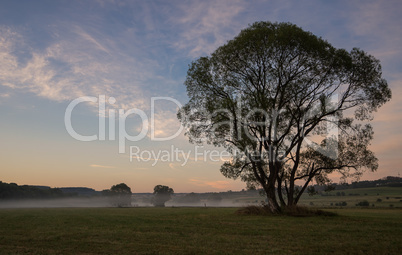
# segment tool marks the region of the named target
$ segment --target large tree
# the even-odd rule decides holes
[[[330,183],[329,174],[337,172],[344,178],[361,175],[366,168],[374,172],[378,167],[378,160],[368,148],[373,137],[373,130],[369,123],[372,119],[372,113],[391,98],[391,92],[382,76],[380,62],[372,56],[357,48],[350,51],[335,48],[326,41],[290,23],[257,22],[241,32],[237,37],[220,47],[209,56],[199,58],[190,65],[185,83],[190,101],[179,110],[178,117],[186,129],[186,134],[191,142],[212,144],[216,146],[222,146],[232,153],[232,158],[221,166],[221,172],[228,178],[240,178],[250,186],[260,186],[266,194],[271,212],[280,212],[283,208],[296,205],[301,195],[314,180],[319,184]]]
[[[130,187],[128,187],[125,183],[121,183],[119,184],[113,185],[110,190],[107,190],[103,191],[104,194],[109,196],[111,204],[118,207],[130,207],[131,205],[131,200],[132,192]]]
[[[156,185],[154,188],[154,197],[153,202],[154,206],[159,207],[165,207],[165,202],[171,199],[171,197],[174,193],[174,190],[171,188],[167,186],[163,185]]]

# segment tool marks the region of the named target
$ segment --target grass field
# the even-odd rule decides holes
[[[319,194],[310,197],[307,193],[303,194],[298,204],[313,207],[338,208],[340,207],[335,205],[346,201],[347,205],[341,207],[356,208],[356,204],[363,201],[367,201],[370,207],[381,208],[388,208],[392,207],[397,208],[402,208],[402,187],[376,187],[374,188],[363,188],[355,189],[335,190],[328,192],[324,192],[324,196]],[[237,199],[238,202],[246,204],[260,204],[260,201],[265,199],[261,196],[255,196],[253,197],[244,197]]]
[[[398,254],[402,249],[402,209],[331,209],[340,215],[333,217],[248,216],[235,214],[236,208],[54,208],[50,209],[0,209],[0,254]]]
[[[357,189],[335,190],[325,193],[327,196],[316,195],[314,196],[310,196],[307,194],[303,194],[300,204],[303,205],[323,207],[330,207],[335,206],[336,203],[346,202],[348,207],[356,207],[356,204],[362,201],[366,201],[369,202],[370,207],[398,207],[402,208],[402,187],[377,187],[375,188],[361,188]],[[343,195],[341,196],[338,195],[343,193]]]

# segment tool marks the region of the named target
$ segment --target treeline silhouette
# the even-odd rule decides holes
[[[78,197],[89,197],[98,196],[102,195],[102,193],[91,188],[83,187],[72,187],[52,188],[48,186],[19,185],[15,183],[7,183],[0,181],[0,200],[15,199],[50,199],[55,198]]]
[[[350,184],[338,184],[336,189],[340,189],[338,190],[345,189],[365,188],[376,187],[402,187],[402,178],[393,176],[388,176],[377,180],[369,181],[365,181],[353,182]]]
[[[54,198],[66,197],[70,195],[65,193],[61,189],[57,188],[53,188],[42,186],[37,186],[39,187],[34,186],[24,185],[18,185],[15,183],[5,183],[0,181],[0,199],[38,199],[47,198],[45,199]]]
[[[330,190],[341,190],[356,189],[363,188],[384,187],[402,187],[402,178],[393,176],[388,176],[377,180],[367,181],[356,181],[349,184],[350,183],[342,183],[336,184],[338,183],[331,184],[331,186]],[[319,185],[314,185],[314,189],[319,192],[324,192],[329,187],[325,186]]]
[[[47,186],[18,185],[15,183],[7,183],[0,181],[0,200],[23,199],[46,199],[70,197],[83,197],[104,196],[111,195],[107,193],[98,191],[91,188],[79,187],[51,188]],[[224,199],[232,199],[242,195],[254,195],[250,193],[258,193],[260,190],[243,190],[241,191],[230,191],[215,193],[211,192],[203,193],[182,193],[177,194],[174,200],[179,203],[196,203],[205,200],[218,202]],[[402,187],[402,178],[391,176],[372,181],[363,181],[353,182],[350,184],[332,184],[331,190],[341,190],[376,187]],[[319,193],[324,195],[326,187],[324,186],[314,185],[315,190]],[[143,193],[146,194],[152,195],[149,193]]]

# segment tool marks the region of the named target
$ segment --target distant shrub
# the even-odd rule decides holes
[[[356,206],[369,206],[370,205],[368,201],[367,200],[363,200],[365,201],[362,201],[356,204]]]
[[[394,205],[392,204],[388,205],[391,207],[394,207]]]
[[[389,198],[390,197],[386,197],[387,201]]]
[[[378,202],[382,202],[382,199],[378,198],[377,201]]]
[[[347,202],[343,201],[344,202],[335,203],[335,206],[347,206]]]

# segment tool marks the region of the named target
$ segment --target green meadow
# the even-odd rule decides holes
[[[338,216],[321,216],[307,217],[239,215],[235,213],[238,208],[183,208],[51,208],[29,209],[0,209],[0,254],[399,254],[402,249],[402,210],[398,208],[358,208],[326,209],[338,213]]]
[[[376,187],[374,188],[361,188],[353,189],[335,190],[328,192],[322,192],[322,194],[317,194],[313,196],[310,196],[306,193],[303,194],[298,204],[303,206],[323,208],[356,208],[356,204],[363,201],[368,201],[369,207],[380,208],[402,208],[402,187]],[[237,199],[237,203],[250,204],[260,204],[260,201],[265,199],[261,196],[257,196],[249,197],[245,196]],[[335,204],[341,204],[346,201],[346,205],[338,206]]]
[[[319,207],[336,207],[336,203],[341,204],[342,202],[346,202],[346,207],[356,207],[356,204],[363,201],[367,201],[370,207],[382,207],[380,208],[397,207],[402,208],[402,187],[377,187],[375,188],[363,188],[355,189],[335,190],[328,192],[324,192],[325,196],[319,195],[310,196],[307,194],[303,194],[300,204],[303,205]]]

